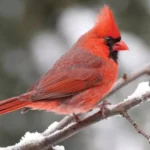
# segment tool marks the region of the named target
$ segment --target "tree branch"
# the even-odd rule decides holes
[[[57,124],[54,128],[44,132],[40,134],[41,138],[37,140],[37,138],[33,139],[25,144],[16,144],[16,145],[5,148],[0,149],[1,150],[19,150],[34,149],[38,150],[39,149],[46,150],[50,149],[53,145],[57,144],[62,141],[72,136],[78,132],[82,129],[92,124],[102,120],[113,116],[122,114],[123,111],[127,111],[142,103],[143,102],[147,101],[150,97],[150,90],[145,93],[141,94],[140,96],[134,97],[130,97],[123,101],[115,105],[109,105],[105,107],[108,109],[105,109],[105,115],[101,115],[103,114],[98,111],[96,113],[90,112],[89,112],[83,115],[81,115],[81,118],[85,118],[80,120],[80,122],[73,122],[74,118],[73,119],[72,115],[66,117]],[[130,75],[126,76],[126,78],[122,78],[117,81],[114,87],[103,99],[107,98],[114,93],[127,84],[139,77],[143,75],[149,75],[150,73],[150,64],[140,70],[135,72]],[[85,115],[90,115],[86,118]]]
[[[135,128],[137,132],[146,138],[149,142],[150,144],[150,136],[141,129],[140,128],[136,122],[130,117],[126,111],[123,111],[122,114],[123,117],[127,119],[125,120],[128,120],[131,125]]]
[[[105,95],[100,102],[101,102],[118,91],[120,89],[131,82],[144,75],[150,75],[150,64],[147,64],[147,65],[140,69],[136,71],[129,75],[126,74],[126,76],[123,75],[123,77],[116,81],[115,85],[114,86],[110,92],[107,92],[109,93]],[[55,130],[54,128],[52,132],[50,132],[50,134],[55,131],[59,130],[63,128],[73,121],[74,121],[74,116],[72,115],[71,115],[64,117],[59,123],[58,128],[57,126]],[[83,114],[82,117],[84,117]]]

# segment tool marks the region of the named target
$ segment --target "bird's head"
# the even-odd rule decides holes
[[[121,38],[120,32],[116,23],[112,12],[110,8],[108,7],[110,6],[105,5],[100,11],[100,15],[98,17],[97,22],[94,28],[94,29],[99,37],[99,38],[103,39],[104,43],[108,46],[110,51],[115,51],[115,52],[117,51],[128,50],[128,47]]]

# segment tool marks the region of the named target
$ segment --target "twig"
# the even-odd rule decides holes
[[[122,77],[124,80],[127,80],[127,74],[125,72]]]
[[[150,97],[150,91],[144,94],[139,97],[131,99],[127,99],[127,100],[120,103],[116,105],[108,105],[108,106],[105,112],[105,117],[100,113],[99,112],[99,111],[88,117],[80,121],[79,123],[77,122],[72,123],[63,129],[55,132],[52,135],[48,136],[46,141],[51,145],[56,144],[68,138],[78,132],[82,129],[94,123],[102,120],[112,116],[118,115],[123,112],[122,111],[122,110],[126,110],[126,111],[138,105],[144,101],[142,100],[147,101]]]
[[[116,82],[114,86],[111,91],[102,98],[101,102],[106,99],[124,86],[135,80],[140,77],[144,75],[150,75],[150,64],[147,65],[139,70],[134,72],[133,73],[129,75],[125,74],[126,79],[125,77],[124,79],[124,76],[117,81]],[[58,130],[59,128],[59,130],[63,128],[74,120],[74,119],[73,115],[65,117],[59,122],[61,123],[58,125],[59,127],[53,130],[53,132]],[[85,117],[83,116],[82,116],[83,118]]]
[[[135,128],[137,132],[145,137],[149,142],[150,144],[150,136],[141,129],[134,120],[130,117],[126,111],[124,111],[120,114],[125,118],[127,119],[125,120],[128,120],[131,125]]]
[[[46,136],[52,134],[54,132],[63,128],[72,122],[73,122],[74,118],[72,114],[70,115],[69,115],[63,118],[56,127],[51,130],[47,131],[49,132],[45,131],[41,134],[44,136]]]
[[[79,122],[74,122],[72,123],[60,130],[58,130],[51,134],[47,136],[43,136],[43,139],[37,143],[32,144],[32,141],[30,144],[26,145],[22,145],[18,147],[17,145],[9,147],[9,149],[5,148],[1,150],[26,150],[28,146],[29,149],[36,149],[38,150],[40,148],[46,150],[51,147],[51,146],[59,143],[79,132],[82,129],[86,127],[102,120],[116,115],[120,115],[124,109],[126,111],[133,108],[143,102],[148,101],[149,98],[150,100],[150,91],[146,93],[145,93],[139,97],[131,98],[127,99],[127,100],[115,105],[108,105],[106,111],[105,109],[105,113],[104,117],[100,111],[99,111],[84,119]]]
[[[70,137],[78,132],[82,129],[94,123],[110,117],[113,116],[121,114],[123,110],[127,111],[128,110],[135,107],[143,102],[148,100],[150,97],[150,91],[144,94],[139,97],[127,99],[128,100],[119,103],[115,105],[108,105],[104,115],[99,111],[95,113],[84,119],[83,119],[79,122],[72,122],[73,120],[72,116],[66,117],[61,121],[60,122],[57,127],[48,133],[43,133],[43,139],[37,143],[33,144],[32,145],[32,141],[26,145],[15,145],[8,148],[4,148],[0,149],[1,150],[26,150],[27,148],[30,149],[37,149],[37,150],[41,148],[41,149],[48,150],[51,146],[56,144]],[[113,88],[103,99],[103,100],[107,98],[121,88],[127,84],[141,76],[146,74],[149,75],[150,73],[150,64],[148,65],[142,69],[131,74],[132,75],[125,76],[128,78],[124,79],[122,78],[118,80]],[[86,115],[88,114],[90,113],[86,113]]]

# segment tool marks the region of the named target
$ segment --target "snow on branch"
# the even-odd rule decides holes
[[[139,133],[149,140],[150,138],[145,132],[141,130],[138,126],[131,118],[128,114],[127,111],[144,102],[148,101],[150,98],[150,87],[148,82],[144,82],[139,84],[135,92],[126,99],[117,104],[113,105],[112,104],[108,104],[104,110],[104,114],[99,110],[96,112],[89,112],[85,114],[80,115],[80,120],[79,122],[75,122],[73,116],[71,115],[67,116],[59,122],[55,122],[49,126],[47,130],[42,133],[31,133],[27,132],[23,138],[22,138],[18,144],[4,148],[0,148],[0,150],[29,150],[27,149],[34,150],[64,150],[64,146],[54,146],[53,148],[53,145],[57,145],[60,141],[61,142],[77,133],[84,128],[95,123],[107,118],[117,115],[121,115],[127,119],[134,127],[137,131]],[[107,98],[111,95],[113,94],[121,88],[137,78],[143,75],[150,75],[150,64],[145,67],[135,72],[130,75],[125,74],[122,78],[117,81],[114,87],[103,99]]]
[[[66,149],[62,146],[58,146],[60,145],[48,147],[42,142],[44,141],[46,137],[40,133],[36,132],[34,133],[26,132],[26,134],[21,138],[20,142],[16,144],[13,146],[9,146],[5,148],[0,148],[0,150],[30,150],[28,149],[32,150],[36,150],[34,149],[39,150],[64,150]],[[58,122],[55,122],[51,124],[45,132],[50,132],[55,127],[58,125]]]

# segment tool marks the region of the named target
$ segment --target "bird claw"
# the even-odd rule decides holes
[[[77,123],[80,122],[80,118],[74,113],[73,114],[74,118]]]
[[[104,101],[99,105],[97,105],[97,108],[100,108],[100,111],[99,111],[103,118],[107,117],[106,116],[105,114],[107,110],[108,110],[106,106],[109,105],[111,105],[111,103],[106,100],[102,100]]]

